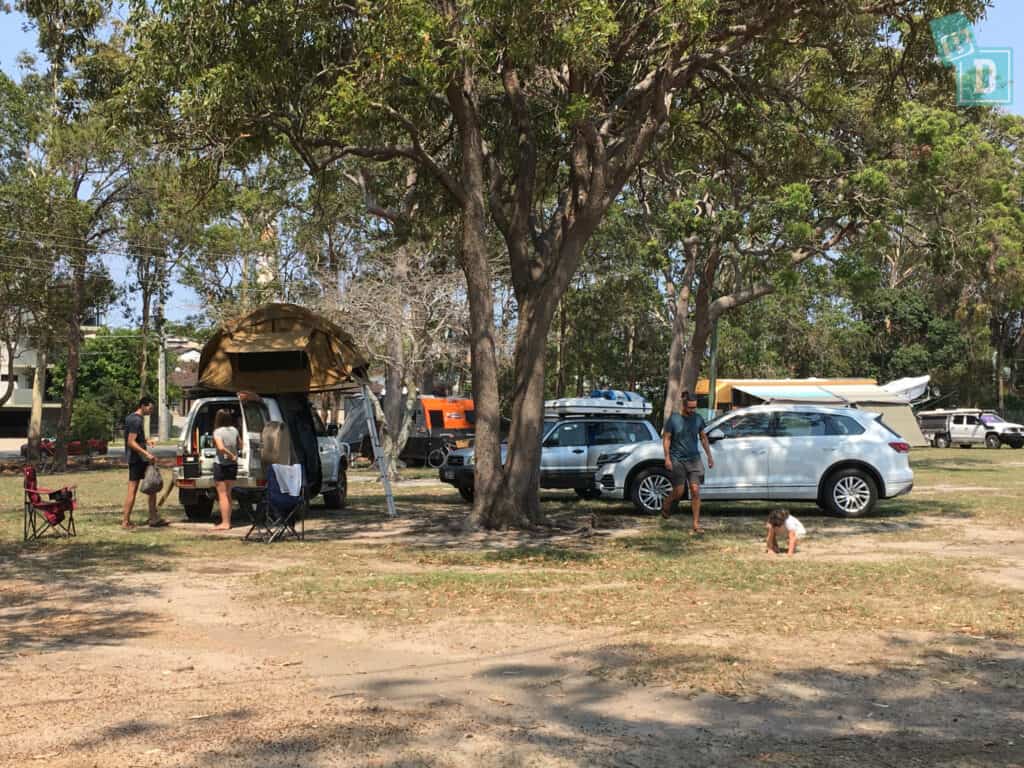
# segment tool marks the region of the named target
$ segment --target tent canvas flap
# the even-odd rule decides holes
[[[879,413],[882,417],[885,425],[898,434],[913,447],[923,447],[929,444],[922,433],[916,418],[909,404],[872,404],[864,406],[865,410]]]

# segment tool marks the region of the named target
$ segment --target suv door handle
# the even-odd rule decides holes
[[[577,449],[573,449],[572,453],[577,454],[583,454],[585,450],[578,448]]]

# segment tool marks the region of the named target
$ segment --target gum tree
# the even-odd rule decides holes
[[[888,20],[922,11],[943,14],[948,3],[913,0],[669,0],[665,2],[462,0],[384,0],[377,2],[267,0],[217,5],[200,0],[136,1],[130,32],[137,41],[138,58],[128,99],[148,119],[164,115],[166,135],[218,152],[258,151],[283,137],[301,157],[314,177],[349,159],[414,165],[439,189],[438,206],[447,206],[460,223],[458,242],[470,305],[473,393],[477,403],[477,497],[472,520],[490,526],[529,524],[540,520],[538,486],[546,340],[556,308],[579,264],[584,247],[679,108],[761,90],[741,71],[753,61],[764,72],[788,49],[812,46],[827,54],[849,51],[859,39],[876,39]],[[489,230],[500,233],[517,308],[508,459],[502,468],[499,449],[499,400]]]

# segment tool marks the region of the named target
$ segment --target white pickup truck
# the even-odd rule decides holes
[[[294,447],[307,471],[311,495],[322,493],[325,506],[336,509],[344,506],[347,494],[348,450],[330,435],[304,395],[280,395],[242,400],[235,394],[213,394],[193,401],[177,450],[175,476],[180,502],[190,520],[208,520],[216,498],[213,476],[215,450],[212,437],[215,414],[219,409],[228,409],[233,413],[243,439],[237,478],[232,493],[241,505],[253,505],[264,492],[265,480],[261,459],[261,433],[267,422],[280,421],[288,425]]]
[[[997,449],[1006,444],[1018,450],[1024,446],[1024,426],[1006,421],[993,411],[962,408],[918,412],[917,416],[922,432],[932,445],[939,448],[945,448],[955,445],[970,447],[974,445],[984,445],[989,448]]]

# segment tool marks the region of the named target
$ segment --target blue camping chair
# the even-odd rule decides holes
[[[308,509],[308,497],[302,464],[286,465],[270,464],[267,469],[267,482],[264,495],[251,512],[251,526],[245,537],[246,540],[257,540],[269,543],[289,538],[304,540],[304,522]]]

